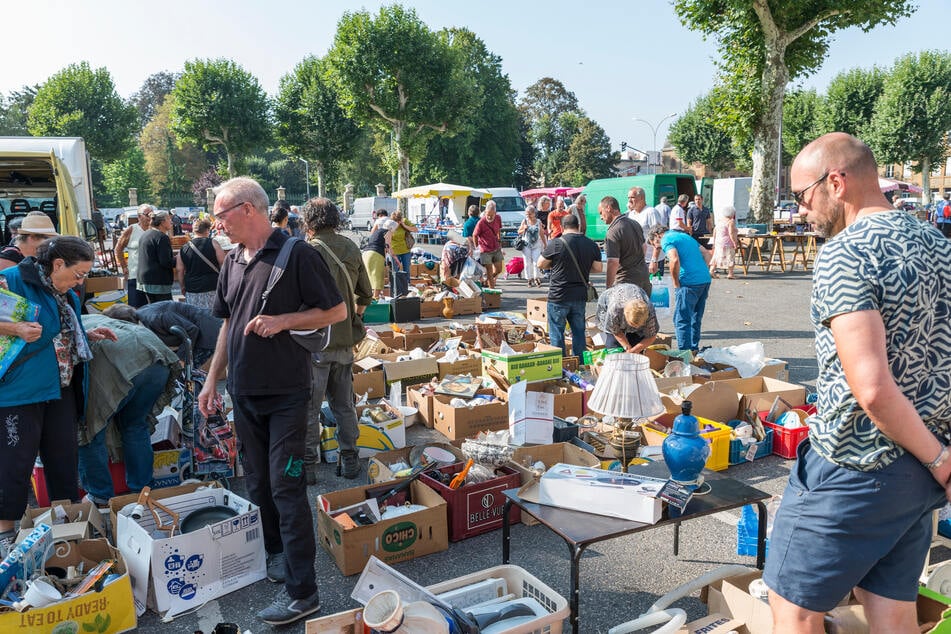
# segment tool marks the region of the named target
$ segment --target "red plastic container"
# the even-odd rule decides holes
[[[767,412],[761,411],[759,416],[764,425],[773,430],[774,433],[772,453],[787,459],[795,459],[797,456],[797,450],[798,446],[808,435],[808,427],[804,427],[792,429],[766,421]],[[815,405],[805,405],[794,409],[802,410],[811,415],[817,411]]]
[[[447,502],[449,518],[449,541],[458,541],[480,534],[501,528],[503,519],[502,515],[505,499],[501,491],[521,487],[521,475],[509,467],[500,467],[495,472],[501,475],[490,480],[476,484],[466,484],[454,490],[427,474],[420,476],[421,481],[439,493]],[[438,469],[443,473],[452,475],[460,472],[464,466],[463,462]],[[509,513],[510,524],[520,523],[520,510],[514,504]]]
[[[39,507],[47,507],[51,504],[45,480],[45,471],[43,466],[39,464],[35,464],[31,478],[34,492]],[[115,496],[130,492],[125,480],[125,472],[124,463],[114,463],[109,461],[109,469],[112,480]],[[80,498],[84,496],[85,492],[80,487],[78,494]]]

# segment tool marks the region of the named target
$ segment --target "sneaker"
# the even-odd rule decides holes
[[[258,618],[271,625],[285,625],[317,612],[320,608],[319,595],[316,591],[309,597],[301,599],[292,599],[283,588],[278,595],[269,606],[257,614]]]
[[[267,579],[274,583],[283,583],[285,580],[285,556],[283,552],[280,553],[268,554],[266,559]]]
[[[341,454],[340,456],[341,464],[340,474],[345,478],[350,479],[355,479],[360,475],[361,469],[361,464],[358,455],[348,454]]]

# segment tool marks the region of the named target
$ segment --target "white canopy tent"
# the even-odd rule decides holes
[[[449,221],[456,225],[460,225],[465,221],[467,204],[471,198],[477,198],[481,201],[491,198],[491,194],[485,190],[459,185],[444,183],[435,184],[406,188],[393,193],[394,197],[408,199],[408,219],[417,224],[435,225],[440,221]]]

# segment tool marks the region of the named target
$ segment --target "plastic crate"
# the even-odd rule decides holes
[[[449,539],[454,542],[497,529],[502,527],[505,498],[501,491],[521,486],[521,475],[513,469],[504,466],[497,469],[496,477],[480,483],[463,485],[457,489],[451,489],[440,481],[433,478],[427,472],[420,476],[420,481],[434,490],[446,501],[449,521]],[[462,471],[464,466],[461,462],[438,469],[444,474],[455,475]],[[520,523],[520,509],[513,505],[508,516],[511,524]]]
[[[367,306],[362,319],[364,324],[371,324],[390,323],[390,304],[386,303],[375,303]]]
[[[37,461],[34,465],[31,479],[34,493],[37,502],[40,507],[46,507],[50,505],[50,499],[45,478],[45,470],[42,464]],[[129,492],[125,477],[125,467],[123,462],[114,462],[109,459],[108,466],[109,471],[113,484],[113,490],[115,495],[120,495]],[[78,494],[80,498],[87,493],[80,488]]]
[[[730,450],[731,428],[724,424],[700,417],[697,417],[701,429],[709,425],[715,427],[715,431],[708,431],[700,435],[711,443],[711,453],[704,467],[714,471],[719,471],[727,469],[729,465]],[[663,441],[667,434],[653,429],[645,425],[641,427],[647,445],[662,445]],[[675,416],[671,414],[665,414],[658,418],[657,422],[667,427],[671,427]]]
[[[747,455],[751,445],[744,445],[740,439],[731,439],[730,444],[730,453],[729,462],[730,466],[747,462]],[[764,440],[751,444],[757,448],[753,459],[756,460],[765,457],[773,451],[774,435],[773,429],[766,427]]]
[[[808,435],[808,427],[806,426],[791,429],[765,420],[768,412],[760,411],[759,416],[765,427],[774,430],[774,437],[772,453],[787,459],[796,459],[798,446]],[[800,407],[794,408],[802,410],[811,415],[815,413],[816,409],[814,405],[806,405]]]
[[[535,599],[550,612],[547,616],[540,617],[516,627],[499,630],[499,634],[559,634],[563,632],[564,622],[570,613],[568,601],[548,586],[520,567],[512,565],[502,565],[446,581],[429,587],[431,591],[438,594],[491,578],[501,578],[505,580],[509,593],[514,594],[516,598],[531,597]],[[306,621],[305,634],[351,634],[364,631],[355,626],[363,627],[361,608],[351,610]]]
[[[421,299],[418,297],[404,297],[393,300],[392,305],[392,321],[395,323],[418,322],[421,318]]]
[[[741,518],[737,525],[737,555],[753,556],[757,556],[757,549],[758,527],[759,515],[754,505],[747,505],[742,508],[742,513]],[[764,555],[768,554],[769,542],[768,536],[765,543],[765,551]]]

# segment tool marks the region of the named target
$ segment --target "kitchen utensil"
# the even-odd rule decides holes
[[[474,463],[473,459],[469,458],[465,466],[462,471],[457,474],[450,483],[449,488],[454,490],[460,488],[465,482],[466,476]]]

